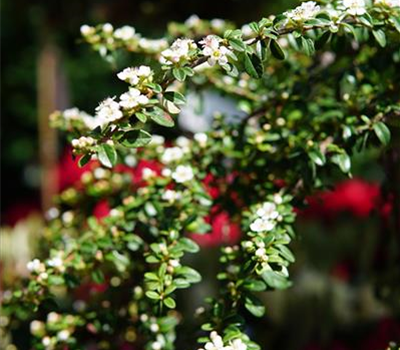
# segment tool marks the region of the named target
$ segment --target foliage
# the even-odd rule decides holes
[[[171,24],[166,38],[146,39],[127,26],[115,30],[110,24],[81,28],[84,40],[110,62],[115,63],[119,52],[126,50],[142,55],[147,65],[125,68],[116,76],[128,84],[129,90],[118,98],[107,98],[98,106],[94,117],[75,109],[55,112],[51,117],[52,125],[66,131],[81,165],[88,169],[77,186],[66,190],[57,198],[57,207],[48,212],[51,218],[43,236],[43,245],[51,247],[49,256],[29,262],[31,277],[27,283],[6,295],[5,304],[10,330],[18,326],[18,320],[30,319],[36,349],[79,348],[95,342],[99,348],[110,348],[126,341],[148,349],[174,349],[176,326],[182,322],[176,300],[177,292],[201,281],[201,275],[186,263],[185,255],[197,253],[199,247],[188,233],[209,233],[208,216],[212,210],[228,212],[231,221],[240,225],[243,234],[239,243],[223,247],[220,256],[221,269],[217,276],[221,286],[218,297],[206,299],[208,307],[200,314],[202,334],[199,340],[208,349],[243,350],[260,348],[245,332],[246,318],[264,316],[265,307],[256,295],[260,292],[290,287],[288,268],[295,258],[287,246],[294,237],[295,206],[302,206],[307,193],[326,185],[337,171],[351,176],[351,155],[367,147],[391,146],[390,126],[396,127],[399,112],[400,11],[395,1],[378,1],[372,6],[365,6],[363,1],[344,1],[335,5],[307,2],[293,10],[249,24],[239,29],[222,20],[204,21],[194,16],[183,24]],[[214,89],[235,100],[239,109],[247,115],[230,124],[223,115],[216,115],[212,130],[189,137],[181,136],[169,144],[161,135],[151,135],[154,126],[173,127],[189,92]],[[77,302],[76,294],[92,285],[105,291],[97,297]],[[113,208],[105,219],[98,219],[92,214],[100,202]]]

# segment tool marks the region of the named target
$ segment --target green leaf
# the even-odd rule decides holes
[[[153,83],[150,83],[146,84],[146,86],[153,90],[156,93],[160,93],[162,92],[162,88],[161,85]]]
[[[148,291],[145,293],[148,298],[155,300],[159,300],[161,299],[160,295],[156,292],[152,291]]]
[[[392,16],[391,16],[389,21],[392,23],[396,30],[400,33],[400,18],[398,18],[394,15]]]
[[[235,51],[242,52],[246,51],[246,44],[240,39],[230,39],[229,42],[230,45]]]
[[[135,148],[142,147],[148,144],[151,140],[151,135],[147,132],[143,130],[129,130],[131,131],[126,132],[123,138],[120,142],[123,146],[130,148]]]
[[[176,274],[182,275],[188,282],[193,283],[197,283],[201,281],[201,275],[195,270],[187,266],[183,266],[175,269]]]
[[[270,271],[265,271],[262,273],[262,277],[266,284],[272,288],[279,289],[284,289],[288,288],[291,284],[285,277],[272,270],[268,270]]]
[[[391,134],[389,129],[383,122],[379,122],[375,124],[374,123],[373,128],[375,133],[378,138],[383,145],[388,145],[390,141],[391,137]]]
[[[91,160],[91,154],[87,154],[83,155],[79,160],[78,163],[79,167],[83,167],[85,165]]]
[[[64,278],[62,276],[50,275],[48,278],[48,284],[51,285],[55,286],[56,285],[61,285],[65,284]]]
[[[246,281],[243,286],[246,289],[250,291],[257,292],[264,291],[266,288],[266,286],[264,282],[263,281],[255,280],[246,280]]]
[[[317,165],[319,166],[323,166],[325,164],[326,160],[325,155],[318,149],[314,149],[310,151],[309,150],[308,155],[313,162]]]
[[[295,262],[295,258],[293,254],[290,250],[289,248],[288,248],[284,245],[278,245],[277,247],[280,251],[282,256],[288,261],[292,263]]]
[[[262,317],[265,313],[265,307],[259,299],[253,296],[247,296],[245,300],[245,308],[253,315],[257,317]]]
[[[176,287],[177,288],[186,288],[190,287],[190,283],[186,280],[182,278],[178,278],[174,280],[173,283]]]
[[[99,269],[95,269],[97,270],[93,270],[91,274],[92,278],[92,279],[94,282],[99,284],[104,282],[105,279],[104,276],[103,272]]]
[[[181,110],[177,105],[168,100],[164,99],[163,101],[163,105],[166,110],[171,114],[179,114]]]
[[[261,61],[265,61],[267,57],[267,45],[265,40],[261,40],[257,42],[256,47],[256,52]]]
[[[136,251],[139,250],[139,249],[143,243],[143,241],[139,236],[135,235],[129,235],[125,237],[130,237],[127,239],[125,238],[126,242],[127,240],[127,245],[128,249],[132,251]]]
[[[374,30],[372,31],[373,35],[378,43],[381,47],[385,47],[386,45],[386,36],[384,31],[380,29],[376,30]]]
[[[168,100],[177,105],[183,105],[186,103],[186,99],[185,96],[178,92],[174,91],[168,91],[163,94],[164,98]]]
[[[182,249],[186,251],[191,253],[195,253],[199,251],[200,249],[197,243],[192,240],[188,238],[182,238],[179,240],[179,244],[182,245]]]
[[[152,272],[146,272],[144,276],[146,280],[154,281],[158,281],[159,279],[158,275],[156,273]]]
[[[316,41],[315,44],[315,48],[318,50],[324,47],[326,44],[330,39],[332,35],[333,34],[329,31],[325,31]]]
[[[255,54],[253,54],[250,56],[246,53],[244,56],[244,64],[246,72],[252,77],[258,79],[262,77],[264,69],[263,66],[261,59]]]
[[[351,168],[351,162],[350,158],[347,153],[340,153],[342,154],[337,154],[331,157],[331,161],[336,164],[338,165],[342,172],[347,173],[349,173]]]
[[[250,25],[249,26],[252,31],[256,33],[258,33],[260,29],[260,28],[257,22],[252,22],[248,24]]]
[[[106,255],[106,259],[113,262],[118,271],[122,272],[126,271],[127,267],[128,267],[130,262],[129,258],[125,255],[120,253],[117,251],[112,251],[112,252]]]
[[[187,67],[180,68],[185,72],[187,76],[191,76],[190,77],[194,75],[194,71],[191,67],[185,66]]]
[[[271,40],[270,44],[270,48],[272,55],[276,58],[280,60],[284,60],[285,58],[285,54],[283,50],[279,44],[276,40]]]
[[[187,75],[185,70],[181,68],[173,68],[172,73],[176,80],[177,79],[179,81],[184,81],[186,79],[186,75]]]
[[[140,122],[145,123],[146,123],[147,119],[147,117],[144,113],[138,112],[136,113],[135,114],[135,115]]]
[[[302,36],[300,39],[300,43],[301,51],[307,55],[307,56],[311,56],[314,55],[315,51],[314,44],[313,40],[309,38],[306,38]]]
[[[171,116],[161,109],[156,107],[153,111],[147,113],[153,121],[160,125],[167,127],[172,127],[176,124],[175,123]]]
[[[114,147],[114,146],[105,143],[101,145],[100,146],[98,152],[98,158],[102,165],[106,167],[111,168],[116,165],[117,159],[117,153]]]
[[[163,301],[165,306],[166,306],[171,309],[174,309],[176,307],[176,303],[174,299],[170,297],[167,298]]]

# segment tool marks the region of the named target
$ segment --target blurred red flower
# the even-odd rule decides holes
[[[305,215],[313,217],[316,216],[334,216],[342,212],[348,212],[359,217],[367,217],[372,211],[381,201],[381,196],[378,184],[374,183],[369,183],[360,179],[352,179],[340,183],[335,186],[334,190],[318,193],[315,195],[307,198],[308,208],[301,213]]]

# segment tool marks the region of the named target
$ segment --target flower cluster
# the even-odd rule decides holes
[[[91,43],[95,43],[100,42],[102,38],[107,38],[106,43],[113,44],[115,39],[118,40],[127,42],[138,38],[135,28],[130,26],[126,25],[120,28],[115,29],[110,23],[106,23],[100,26],[94,27],[87,25],[82,25],[80,29],[82,36]]]
[[[363,0],[343,0],[342,3],[347,13],[353,16],[360,16],[366,13],[365,1]]]
[[[222,338],[216,331],[212,331],[210,334],[210,341],[205,344],[204,348],[200,348],[199,350],[247,350],[247,345],[241,340],[243,339],[238,338],[231,340],[227,343],[224,343],[224,342]]]
[[[120,98],[119,106],[126,110],[130,110],[134,109],[139,106],[145,106],[149,101],[148,97],[142,94],[141,94],[140,90],[139,90],[135,88],[130,88],[129,91],[121,95]]]
[[[222,39],[214,35],[209,35],[199,42],[202,46],[202,54],[208,58],[207,62],[212,66],[217,63],[220,65],[226,65],[228,62],[228,56],[232,56],[232,51],[222,44]]]
[[[304,21],[315,17],[315,16],[320,10],[320,6],[315,3],[317,2],[311,1],[306,1],[308,2],[304,2],[299,6],[294,9],[284,13],[286,17],[291,19],[295,21]]]
[[[115,101],[115,97],[111,98],[109,97],[101,102],[97,108],[96,106],[96,113],[95,117],[98,121],[100,125],[102,127],[111,122],[114,122],[119,120],[123,118],[123,114],[120,108],[120,104],[119,103]]]
[[[242,248],[251,255],[256,263],[258,273],[262,273],[265,271],[273,271],[269,263],[276,263],[281,260],[276,255],[277,251],[271,248],[270,244],[271,240],[267,237],[278,237],[283,244],[288,244],[291,239],[285,232],[285,230],[281,231],[282,225],[285,226],[285,220],[291,220],[293,217],[291,206],[287,204],[291,196],[282,196],[279,192],[269,197],[270,200],[254,207],[252,212],[251,217],[255,217],[249,226],[250,230],[247,234],[250,239],[242,241]],[[279,262],[280,270],[277,272],[286,278],[288,275],[285,263]],[[280,246],[278,250],[283,249],[285,255],[288,250]]]
[[[171,46],[171,47],[161,52],[160,63],[167,65],[182,65],[187,62],[193,55],[197,49],[197,45],[193,40],[189,39],[177,39]]]
[[[73,344],[76,340],[72,337],[76,327],[82,325],[82,321],[79,316],[69,315],[64,315],[54,312],[50,312],[47,316],[46,321],[33,320],[30,324],[30,331],[33,336],[40,340],[41,345],[43,346],[45,350],[51,350],[56,349],[59,345]]]
[[[261,207],[256,211],[257,216],[258,216],[256,220],[250,225],[250,229],[254,232],[266,232],[270,231],[275,227],[276,221],[282,219],[277,209],[276,204],[281,204],[282,202],[280,195],[276,195],[276,203],[271,202],[267,202],[263,203]]]
[[[81,111],[77,108],[72,108],[62,111],[56,111],[51,114],[49,118],[51,127],[58,128],[65,130],[69,130],[73,129],[84,130],[86,129],[91,130],[95,128],[100,125],[97,119],[83,111]]]
[[[153,73],[150,67],[142,65],[138,67],[129,67],[124,69],[124,70],[117,74],[118,78],[124,81],[129,83],[130,85],[135,86],[141,85],[142,86],[153,81]]]
[[[375,0],[375,4],[380,5],[386,6],[390,8],[399,7],[400,7],[400,0]]]
[[[71,143],[74,148],[75,149],[84,150],[94,145],[97,142],[91,137],[82,136],[78,139],[73,139],[71,142]]]

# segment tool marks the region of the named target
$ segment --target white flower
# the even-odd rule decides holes
[[[147,104],[149,100],[145,95],[141,94],[140,90],[139,90],[135,88],[130,88],[128,92],[121,95],[120,98],[120,102],[119,104],[122,108],[127,109],[131,109],[136,107],[140,105],[145,105]]]
[[[62,221],[67,224],[71,224],[73,222],[74,218],[74,213],[71,211],[67,211],[63,213],[61,217]]]
[[[61,318],[60,314],[59,314],[55,312],[50,312],[47,316],[47,322],[50,323],[54,323],[58,322]]]
[[[162,156],[161,155],[161,160],[164,164],[168,164],[181,160],[184,155],[183,151],[181,148],[177,147],[173,147],[169,148],[166,148]]]
[[[53,207],[49,209],[46,213],[46,219],[48,220],[52,220],[58,217],[60,213],[58,209],[55,207]]]
[[[152,72],[151,68],[147,66],[142,65],[138,67],[129,67],[118,73],[117,76],[118,78],[131,84],[132,85],[136,85],[141,81],[146,80],[151,81],[153,72]]]
[[[95,144],[95,140],[91,137],[82,136],[78,139],[73,139],[71,142],[72,146],[75,148],[83,149],[91,146]]]
[[[218,30],[224,29],[223,28],[225,24],[225,21],[221,19],[217,19],[219,18],[215,19],[212,19],[210,23],[212,28]]]
[[[240,339],[235,339],[231,342],[232,350],[247,350],[247,345]]]
[[[70,120],[75,120],[79,119],[80,113],[79,109],[77,108],[72,108],[64,110],[63,115],[65,119]]]
[[[48,276],[49,275],[45,272],[43,272],[39,274],[38,279],[40,281],[42,281],[47,280]]]
[[[46,348],[51,345],[51,338],[47,336],[42,339],[42,343]]]
[[[183,136],[179,136],[176,140],[176,144],[180,147],[182,148],[186,148],[190,146],[190,141],[187,137]]]
[[[392,8],[393,7],[400,7],[400,0],[376,0],[375,3],[376,4],[380,4],[385,5]]]
[[[153,350],[161,350],[162,348],[162,344],[158,341],[154,341],[156,342],[153,342],[151,346]]]
[[[168,41],[165,39],[151,39],[141,38],[139,41],[139,45],[142,49],[147,50],[153,51],[154,52],[158,52],[168,47]]]
[[[70,336],[70,332],[67,330],[62,330],[57,333],[57,337],[60,341],[64,341],[68,340]]]
[[[170,48],[165,50],[161,52],[160,63],[168,65],[181,62],[183,60],[187,60],[190,56],[190,51],[194,50],[198,47],[193,40],[189,39],[177,39],[171,46]]]
[[[269,202],[265,202],[262,207],[257,210],[257,215],[265,220],[276,219],[279,215],[279,214],[276,210],[276,205],[273,203]]]
[[[350,14],[350,15],[357,16],[362,15],[366,13],[365,5],[365,1],[363,0],[343,0],[342,3],[346,10],[346,12]]]
[[[184,22],[187,27],[192,28],[198,26],[201,22],[200,18],[196,15],[192,15]]]
[[[115,100],[114,102],[114,98],[107,98],[99,104],[99,105],[96,109],[96,117],[99,124],[102,125],[121,119],[123,117],[123,113],[120,109],[120,105]]]
[[[240,347],[234,347],[233,342],[229,343],[232,345],[226,345],[224,346],[222,337],[221,336],[216,333],[218,332],[213,331],[210,335],[210,339],[211,341],[206,343],[204,347],[204,349],[198,349],[201,350],[246,350],[247,346],[246,348]],[[235,346],[241,345],[237,342]]]
[[[31,334],[35,335],[36,334],[40,333],[45,330],[44,329],[45,327],[43,322],[42,321],[34,320],[30,323],[30,330]]]
[[[262,218],[258,218],[250,225],[250,229],[254,232],[260,232],[271,231],[275,226],[275,224],[271,221],[267,219]]]
[[[103,24],[102,28],[103,32],[107,33],[108,34],[112,33],[114,28],[113,27],[110,23],[107,23]]]
[[[31,272],[39,273],[45,271],[45,267],[43,263],[38,259],[35,259],[27,263],[27,269]]]
[[[150,145],[155,145],[157,146],[164,145],[165,141],[165,138],[163,136],[157,135],[152,135],[152,139],[151,140]]]
[[[202,52],[204,56],[208,57],[208,61],[209,65],[213,66],[217,63],[221,65],[224,65],[228,63],[227,55],[231,54],[231,51],[226,47],[220,44],[222,40],[218,37],[213,35],[209,35],[199,42],[204,46]]]
[[[148,180],[155,177],[157,174],[152,169],[148,168],[143,168],[142,172],[142,176],[143,180],[147,181]]]
[[[168,264],[173,267],[179,267],[180,265],[180,261],[177,259],[173,259],[169,260]]]
[[[65,271],[64,261],[63,260],[61,256],[62,256],[62,252],[58,252],[57,255],[56,255],[50,259],[47,260],[47,265],[61,272]]]
[[[167,168],[163,168],[161,172],[162,176],[166,177],[170,177],[172,173],[171,169]]]
[[[295,21],[299,21],[306,20],[312,18],[314,18],[316,14],[320,11],[320,6],[315,3],[317,2],[311,1],[306,1],[308,2],[303,2],[301,5],[290,11],[284,13],[287,17]]]
[[[158,324],[156,323],[152,323],[150,326],[150,331],[154,333],[158,332],[159,330],[160,329]]]
[[[115,30],[114,35],[115,38],[127,41],[134,38],[135,34],[135,28],[126,25],[122,27]]]
[[[242,26],[241,29],[242,32],[244,37],[248,37],[252,35],[253,34],[253,30],[251,28],[248,24],[246,24]]]
[[[210,335],[211,342],[207,342],[205,345],[205,350],[221,350],[225,349],[222,338],[221,336],[216,333],[218,332],[212,331]]]
[[[197,141],[202,148],[206,147],[207,142],[208,138],[207,134],[203,133],[196,133],[194,136],[195,141]]]
[[[83,25],[80,27],[80,31],[83,36],[89,36],[94,34],[95,32],[95,28],[87,25]]]
[[[173,203],[177,200],[181,199],[182,196],[181,193],[177,192],[173,190],[167,189],[162,195],[162,199],[168,201],[169,203]]]
[[[259,248],[255,251],[255,255],[258,257],[264,257],[266,254],[266,249],[264,248]]]
[[[183,183],[189,181],[193,179],[194,175],[192,168],[189,166],[181,165],[180,164],[172,174],[172,178],[178,183]]]
[[[274,194],[274,198],[273,196],[274,201],[277,205],[282,204],[283,200],[282,196],[278,193]]]

